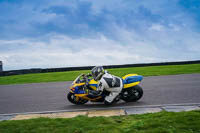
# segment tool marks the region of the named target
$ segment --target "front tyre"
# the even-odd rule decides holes
[[[143,91],[141,87],[138,85],[135,86],[130,88],[128,88],[123,90],[122,94],[122,98],[120,98],[126,102],[135,102],[139,100],[143,95]]]
[[[68,100],[72,103],[78,105],[84,104],[88,102],[89,101],[81,98],[77,98],[74,93],[69,92],[67,96]]]

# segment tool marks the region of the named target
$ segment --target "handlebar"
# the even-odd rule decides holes
[[[88,77],[93,76],[89,73],[87,74],[81,74],[80,76],[84,77]]]
[[[75,79],[73,83],[74,83],[80,82],[81,78],[80,80],[81,76],[84,80],[89,80],[87,79],[92,76],[89,72],[88,74],[81,74]],[[86,81],[86,82],[87,82],[88,81]]]

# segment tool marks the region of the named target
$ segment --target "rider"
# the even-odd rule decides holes
[[[110,92],[110,94],[109,95],[105,97],[105,99],[104,103],[107,104],[111,104],[117,100],[118,100],[119,93],[120,93],[123,87],[123,83],[122,79],[116,76],[110,74],[105,71],[104,70],[102,66],[98,66],[94,67],[92,70],[91,69],[92,75],[95,81],[98,81],[98,85],[97,90],[98,92],[102,92],[104,89]]]

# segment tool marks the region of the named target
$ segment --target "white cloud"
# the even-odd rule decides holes
[[[170,27],[165,27],[164,30],[157,30],[156,32],[153,30],[148,30],[141,34],[133,30],[129,29],[129,30],[119,27],[116,24],[112,29],[116,39],[112,39],[98,32],[94,37],[82,37],[74,38],[67,35],[61,34],[51,34],[38,38],[33,39],[28,38],[16,40],[0,40],[0,60],[2,60],[4,64],[4,70],[16,69],[31,68],[50,68],[57,67],[80,66],[101,65],[124,64],[155,62],[185,60],[198,59],[200,56],[200,49],[199,45],[200,39],[200,34],[191,31],[180,27],[178,31],[174,32],[174,29]]]
[[[149,29],[151,30],[160,31],[164,30],[164,26],[163,26],[159,24],[153,24]]]
[[[3,60],[5,70],[13,69],[32,68],[38,68],[58,67],[77,66],[100,65],[123,64],[135,63],[144,62],[153,62],[157,60],[153,57],[145,55],[143,46],[149,46],[145,44],[134,42],[134,40],[127,42],[127,46],[123,46],[120,42],[110,39],[102,35],[99,35],[95,38],[79,38],[75,39],[65,35],[53,35],[48,35],[49,41],[38,41],[30,39],[16,40],[8,41],[10,40],[1,40],[0,43],[2,48],[7,47],[11,47],[11,50],[4,52],[2,49],[0,55],[0,60]],[[22,49],[14,49],[19,46],[24,48]],[[143,47],[137,47],[135,46],[140,45]]]

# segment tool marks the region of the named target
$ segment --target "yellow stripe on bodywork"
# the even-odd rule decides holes
[[[98,82],[93,79],[89,81],[89,83],[90,87],[94,90],[98,89],[97,88],[96,86],[92,86],[92,84],[95,85],[96,84],[97,86]]]
[[[71,85],[71,88],[79,86],[82,86],[86,84],[84,83],[79,83],[77,84],[76,82],[75,85],[74,83],[72,87]]]
[[[127,88],[135,86],[139,84],[140,82],[139,80],[138,82],[134,82],[129,84],[124,84],[124,88]],[[138,74],[128,74],[123,77],[121,78],[124,80],[128,77],[134,76],[138,76]]]
[[[79,97],[83,97],[89,94],[75,94],[75,96]]]
[[[128,74],[123,77],[121,78],[124,80],[128,77],[135,76],[139,76],[136,74]]]
[[[93,79],[89,81],[89,84],[98,84],[98,82]]]
[[[101,98],[101,96],[99,96],[95,98],[88,98],[87,95],[89,94],[75,94],[76,97],[80,97],[86,100],[95,101]]]
[[[124,84],[124,88],[127,88],[135,86],[139,84],[141,82],[137,81],[139,82],[136,82],[128,84]]]
[[[93,90],[97,90],[98,89],[94,86],[90,86]]]
[[[95,101],[103,97],[99,96],[95,98],[89,98],[85,96],[81,98],[91,101]]]

